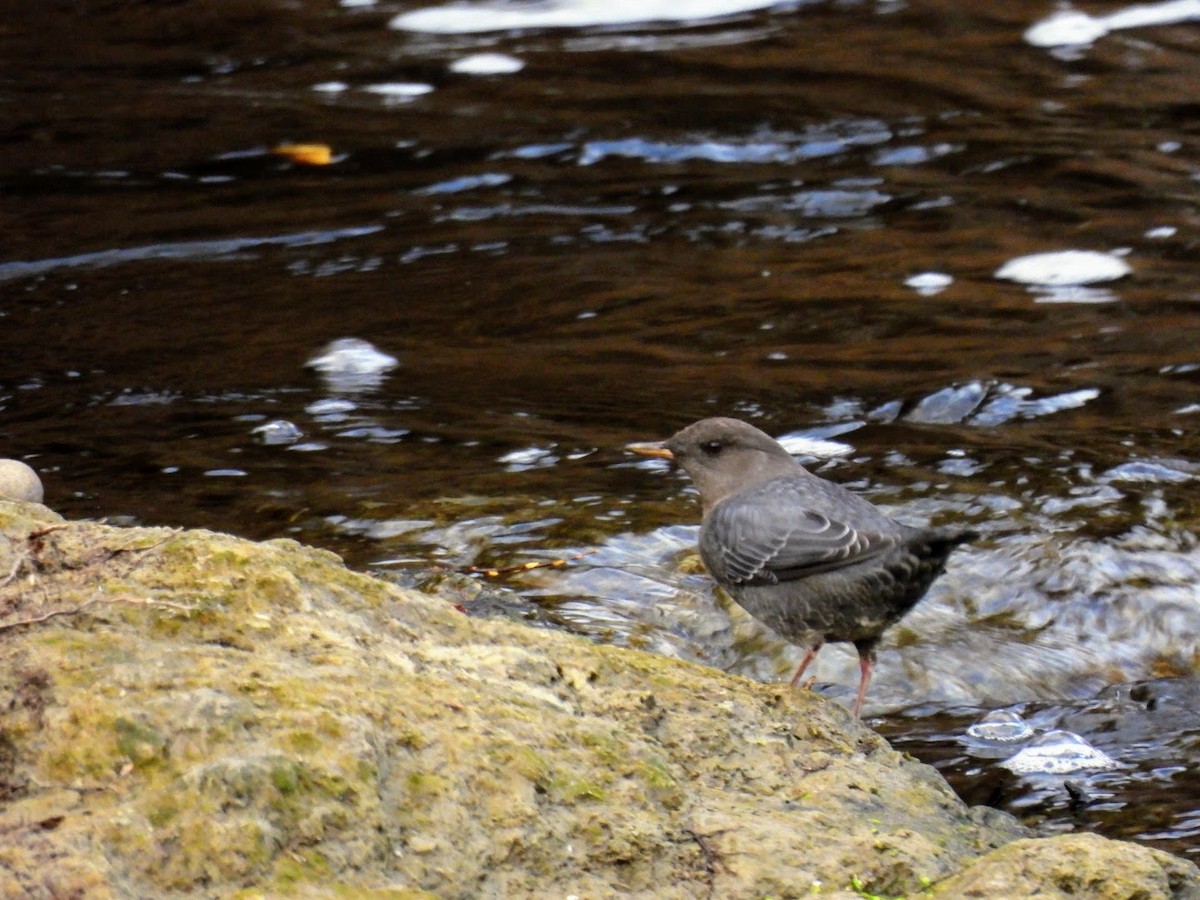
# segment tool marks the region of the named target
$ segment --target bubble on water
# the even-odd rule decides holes
[[[813,457],[819,459],[826,459],[850,454],[855,450],[852,446],[844,443],[812,437],[802,433],[792,433],[778,438],[778,442],[792,455]]]
[[[398,359],[380,350],[368,341],[355,338],[343,338],[331,342],[318,354],[310,358],[304,365],[318,371],[331,389],[341,392],[353,392],[373,389],[381,384],[387,372],[399,364]]]
[[[1055,730],[1040,736],[1000,765],[1017,774],[1040,774],[1063,775],[1085,770],[1107,770],[1119,767],[1119,762],[1091,745],[1083,738],[1071,731]]]
[[[978,722],[968,727],[965,732],[971,737],[993,743],[1013,743],[1027,740],[1034,735],[1033,728],[1016,713],[1004,710],[997,710],[988,713]]]
[[[309,359],[305,365],[324,373],[359,374],[379,373],[389,370],[399,364],[397,359],[379,350],[370,342],[355,338],[342,338],[332,342],[325,347],[320,354]]]
[[[407,102],[434,91],[434,86],[423,83],[379,83],[365,86],[362,90],[381,97],[390,102]]]
[[[954,280],[949,274],[929,271],[912,275],[905,280],[904,284],[924,296],[931,296],[941,292],[951,285]]]
[[[451,71],[462,74],[486,75],[509,74],[521,71],[525,66],[525,62],[517,57],[499,53],[480,53],[467,56],[456,60],[450,64]]]
[[[1132,273],[1132,267],[1123,259],[1113,254],[1094,251],[1068,250],[1064,251],[1033,254],[1012,259],[995,271],[995,277],[1020,283],[1046,287],[1072,287],[1114,281]]]
[[[1024,38],[1032,46],[1044,48],[1085,45],[1092,43],[1109,32],[1109,27],[1097,18],[1076,10],[1062,10],[1036,23],[1025,31]]]
[[[617,26],[649,22],[695,22],[731,16],[779,5],[780,0],[550,0],[536,4],[457,3],[411,11],[395,16],[388,25],[395,30],[442,34],[460,34],[538,28],[582,28],[596,26]]]
[[[295,424],[286,420],[273,420],[254,428],[251,433],[257,436],[261,443],[268,445],[279,445],[296,443],[303,435],[303,431]]]
[[[497,459],[509,472],[521,472],[539,468],[545,468],[558,464],[559,458],[548,448],[533,446],[510,451]]]
[[[1085,47],[1115,30],[1164,25],[1200,19],[1200,3],[1195,0],[1167,0],[1163,2],[1131,5],[1105,16],[1095,17],[1072,9],[1064,9],[1036,23],[1025,31],[1025,40],[1031,45],[1044,48]]]

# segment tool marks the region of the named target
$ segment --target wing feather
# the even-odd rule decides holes
[[[902,539],[898,527],[864,502],[871,511],[866,525],[853,526],[837,518],[839,511],[846,517],[856,509],[829,503],[827,498],[814,493],[807,481],[791,478],[779,479],[725,499],[713,509],[702,530],[700,550],[715,579],[726,584],[745,585],[776,584],[859,563],[894,548]],[[818,505],[832,506],[828,513],[813,508]]]

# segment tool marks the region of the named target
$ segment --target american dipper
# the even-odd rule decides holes
[[[853,711],[859,715],[872,673],[876,646],[883,633],[910,610],[942,571],[953,548],[979,535],[967,530],[911,527],[895,521],[873,505],[840,486],[809,473],[778,442],[751,424],[731,418],[708,418],[692,424],[664,442],[628,444],[631,452],[675,461],[689,474],[700,494],[703,512],[699,551],[710,574],[745,611],[789,641],[807,649],[790,682],[795,686],[825,641],[853,641],[859,656],[861,675]]]

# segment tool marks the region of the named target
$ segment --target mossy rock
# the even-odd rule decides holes
[[[440,600],[349,571],[331,554],[286,541],[255,543],[220,534],[65,522],[41,506],[0,502],[0,572],[13,572],[0,597],[0,742],[0,895],[469,898],[519,896],[774,897],[857,896],[851,889],[887,896],[1024,896],[1026,889],[1059,890],[1079,848],[1060,839],[1038,842],[1004,814],[965,808],[934,770],[905,759],[838,706],[807,692],[754,683],[703,667],[503,621],[474,621]],[[1140,861],[1123,876],[1131,897],[1188,896],[1198,883],[1194,865],[1135,846],[1095,838],[1094,852]]]

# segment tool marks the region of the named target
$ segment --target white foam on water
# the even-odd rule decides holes
[[[1040,774],[1063,775],[1085,770],[1104,770],[1118,768],[1120,764],[1110,756],[1092,746],[1080,736],[1068,731],[1054,730],[1040,736],[1023,749],[999,765],[1017,774]]]
[[[318,354],[310,358],[304,365],[317,371],[331,390],[349,393],[373,389],[381,385],[387,372],[399,364],[398,359],[380,350],[368,341],[355,338],[342,338],[331,342]]]
[[[303,436],[303,431],[295,424],[287,420],[273,420],[253,428],[251,433],[256,436],[261,443],[269,445],[293,444]]]
[[[503,465],[508,472],[520,472],[532,469],[551,467],[560,461],[558,456],[549,448],[531,446],[511,451],[499,457],[497,461]]]
[[[968,736],[984,741],[1003,744],[1021,742],[1029,739],[1034,733],[1032,727],[1017,714],[1006,710],[997,710],[987,714],[978,722],[965,729]]]
[[[379,350],[370,342],[355,338],[343,338],[332,341],[317,355],[310,358],[304,365],[323,373],[360,374],[384,373],[398,365],[398,359]]]
[[[995,277],[1025,284],[1053,287],[1079,286],[1114,281],[1132,273],[1132,267],[1123,259],[1113,254],[1094,251],[1067,250],[1028,255],[1012,259],[995,271]]]
[[[525,62],[518,58],[505,54],[495,53],[479,53],[458,59],[450,64],[451,71],[462,74],[486,75],[509,74],[518,72],[525,67]]]
[[[617,26],[653,22],[687,23],[727,17],[781,5],[778,0],[551,0],[547,2],[525,5],[489,3],[455,3],[402,13],[391,20],[388,26],[396,30],[442,34],[460,34],[543,28],[582,28],[592,26]]]
[[[904,284],[923,296],[931,296],[941,292],[951,285],[954,280],[949,274],[931,271],[915,274],[905,279]]]
[[[1025,41],[1035,47],[1050,48],[1088,46],[1114,30],[1166,25],[1200,19],[1200,0],[1167,0],[1167,2],[1134,5],[1105,16],[1094,16],[1072,9],[1061,10],[1029,27],[1024,34]]]
[[[778,441],[792,455],[815,457],[819,459],[826,459],[850,454],[854,451],[853,447],[844,443],[811,437],[800,434],[791,434],[780,437]]]
[[[1029,27],[1024,34],[1024,40],[1032,46],[1045,48],[1087,45],[1106,35],[1110,31],[1101,20],[1085,13],[1073,10],[1061,10]]]
[[[408,101],[432,92],[434,89],[432,85],[421,83],[380,83],[365,86],[363,90],[391,101]]]

